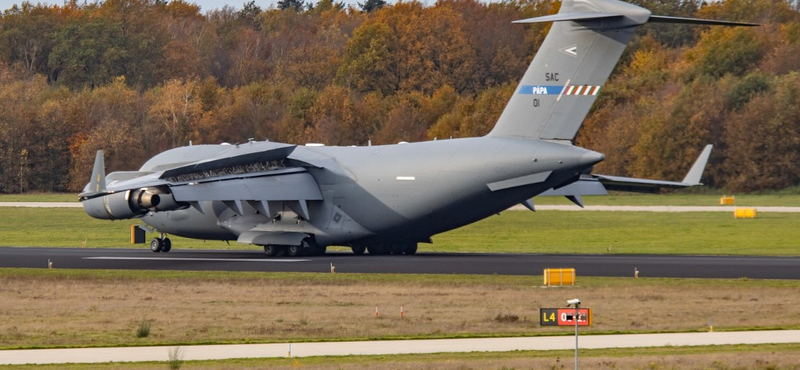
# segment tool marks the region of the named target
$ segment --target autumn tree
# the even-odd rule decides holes
[[[733,115],[726,134],[729,151],[724,167],[728,175],[727,184],[731,189],[747,191],[766,189],[777,189],[795,185],[800,181],[800,168],[796,165],[800,159],[800,108],[797,103],[800,98],[800,74],[794,72],[779,78],[776,82],[774,91],[763,91],[749,101],[742,112]]]
[[[368,13],[372,12],[381,8],[385,6],[387,1],[383,0],[367,0],[363,3],[358,3],[358,5],[361,9],[361,11]]]
[[[304,0],[279,0],[277,3],[277,8],[281,10],[291,10],[297,12],[302,12],[306,5]]]

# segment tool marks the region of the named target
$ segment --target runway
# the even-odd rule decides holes
[[[372,355],[471,352],[497,352],[531,350],[566,350],[575,348],[574,336],[546,337],[489,338],[340,342],[225,345],[180,346],[181,360],[217,360],[237,358],[261,358],[327,356]],[[599,335],[583,336],[579,338],[580,349],[631,348],[674,346],[738,345],[800,342],[800,330],[758,331],[736,332],[646,334],[630,335]],[[0,351],[0,365],[17,364],[44,364],[169,361],[169,353],[178,347],[156,347],[54,349],[26,350],[10,350]]]
[[[329,273],[332,264],[338,273],[456,274],[483,275],[541,275],[545,268],[575,268],[578,276],[634,277],[634,269],[639,271],[640,277],[699,278],[800,279],[800,257],[724,256],[628,255],[586,255],[421,253],[411,256],[356,256],[348,252],[332,253],[322,256],[295,258],[267,258],[261,250],[174,250],[169,253],[153,253],[148,248],[130,249],[0,247],[0,267],[47,268],[50,261],[54,268],[87,269],[166,270],[203,270]]]

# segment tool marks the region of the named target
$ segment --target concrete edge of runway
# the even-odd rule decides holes
[[[13,350],[0,350],[0,365],[31,364],[48,364],[170,361],[170,352],[180,347],[180,359],[186,361],[219,360],[242,358],[270,358],[367,355],[392,355],[446,353],[526,351],[569,350],[575,347],[575,336],[559,336],[449,339],[365,341],[293,343],[212,345],[92,348]],[[581,336],[579,341],[581,349],[637,348],[676,346],[743,345],[800,343],[800,330],[773,330],[765,331],[687,333],[592,335]]]

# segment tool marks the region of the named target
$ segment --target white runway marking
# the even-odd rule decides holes
[[[187,261],[230,262],[274,262],[278,263],[293,262],[307,262],[312,260],[304,259],[235,259],[213,258],[172,258],[168,257],[164,258],[158,257],[107,257],[102,256],[98,257],[84,257],[83,260],[130,260],[151,261]]]

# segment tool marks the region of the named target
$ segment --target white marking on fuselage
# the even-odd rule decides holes
[[[304,259],[235,259],[213,258],[176,258],[168,257],[164,258],[160,257],[106,257],[103,256],[99,257],[84,257],[83,260],[131,260],[154,261],[197,261],[220,262],[276,262],[280,263],[289,262],[307,262],[312,260]]]
[[[397,175],[396,180],[401,181],[415,181],[416,178],[413,176],[398,176]]]

